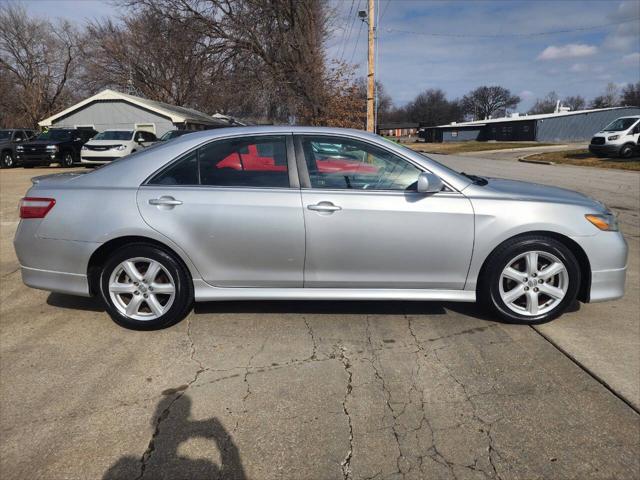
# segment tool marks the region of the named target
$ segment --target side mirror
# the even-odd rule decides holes
[[[443,189],[444,185],[441,179],[437,176],[430,172],[424,172],[419,175],[417,183],[417,191],[420,193],[435,193],[439,192]]]
[[[82,138],[80,137],[78,137],[73,140],[76,142],[82,141]]]

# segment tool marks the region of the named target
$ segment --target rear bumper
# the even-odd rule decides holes
[[[45,270],[21,266],[21,271],[23,283],[29,287],[54,292],[81,296],[90,297],[88,280],[86,275]]]
[[[597,145],[589,144],[589,152],[596,154],[603,155],[618,156],[621,146],[617,145]]]

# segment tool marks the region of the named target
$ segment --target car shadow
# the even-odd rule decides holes
[[[191,420],[192,399],[187,395],[166,395],[158,404],[151,421],[154,432],[146,451],[141,458],[133,455],[123,455],[103,475],[102,480],[120,480],[136,478],[180,478],[198,480],[245,480],[246,478],[239,451],[231,436],[220,421],[216,417],[200,420]],[[179,447],[190,439],[204,439],[212,442],[212,449],[209,456],[217,461],[206,458],[193,459],[179,453]]]
[[[52,292],[48,296],[46,301],[48,305],[60,308],[88,311],[99,312],[105,311],[104,307],[99,299],[94,297],[83,297],[58,293]]]

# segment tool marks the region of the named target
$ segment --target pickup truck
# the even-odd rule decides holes
[[[16,147],[35,135],[34,131],[30,129],[0,129],[0,168],[11,168],[16,166],[15,157],[16,159]]]
[[[80,162],[80,152],[83,145],[98,132],[92,129],[66,128],[53,128],[48,130],[44,131],[34,138],[16,147],[16,162],[26,168],[30,168],[38,165],[43,166],[47,166],[53,163],[58,163],[64,167],[71,167],[76,163]]]

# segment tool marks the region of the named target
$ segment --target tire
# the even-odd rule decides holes
[[[508,323],[529,324],[539,324],[548,322],[559,316],[575,303],[581,280],[579,264],[572,252],[562,243],[549,237],[532,235],[517,237],[507,241],[498,247],[486,261],[479,283],[478,294],[479,301]],[[535,263],[536,268],[528,268]],[[554,265],[552,270],[545,269]],[[557,274],[549,275],[558,270]],[[560,264],[561,269],[555,264]]]
[[[1,153],[0,160],[0,168],[13,168],[15,165],[12,153],[11,151],[5,151]]]
[[[116,323],[126,328],[138,330],[154,330],[168,327],[183,319],[192,307],[194,295],[192,280],[186,268],[174,255],[153,245],[138,243],[125,246],[117,250],[110,256],[101,270],[99,279],[100,295],[108,313]],[[154,266],[155,274],[148,273],[150,266]],[[123,262],[130,262],[127,266]],[[153,275],[149,279],[146,275]]]
[[[65,168],[69,168],[74,166],[74,162],[73,153],[69,151],[66,151],[62,153],[62,155],[61,166]]]
[[[619,153],[619,157],[624,159],[628,159],[633,157],[634,153],[634,146],[630,144],[626,144],[620,149]]]

